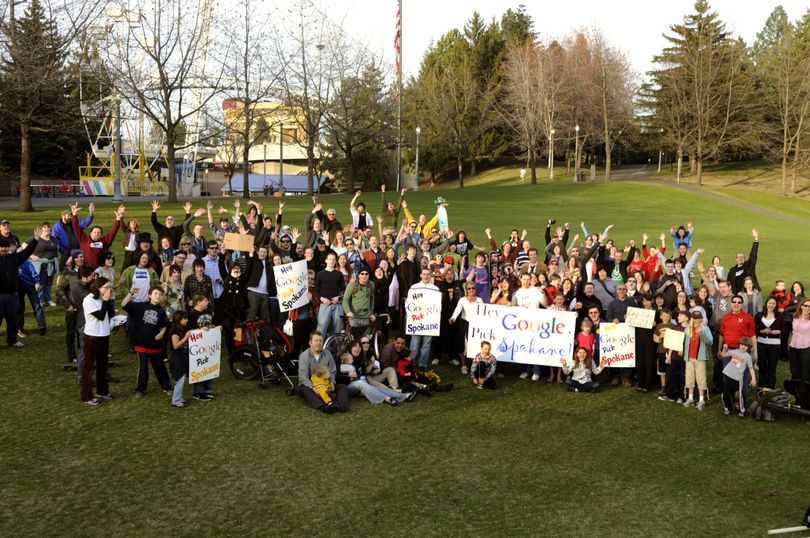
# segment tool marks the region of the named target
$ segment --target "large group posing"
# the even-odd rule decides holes
[[[232,211],[209,204],[195,210],[187,201],[182,222],[169,215],[159,220],[160,202],[152,201],[151,226],[158,242],[119,206],[107,232],[95,224],[93,203],[83,219],[78,203],[70,206],[53,225],[44,221],[24,243],[15,236],[7,219],[0,222],[0,301],[9,347],[23,347],[25,300],[32,306],[40,334],[46,334],[44,305],[65,309],[67,361],[77,364],[81,402],[93,406],[110,399],[109,340],[118,307],[127,314],[126,333],[131,351],[139,355],[136,398],[147,392],[149,363],[159,384],[176,408],[186,406],[183,391],[188,373],[189,331],[221,325],[226,349],[233,350],[235,329],[246,320],[261,319],[291,334],[293,355],[298,358],[298,392],[311,406],[326,413],[348,411],[348,397],[361,395],[371,402],[396,404],[453,387],[441,383],[432,368],[444,359],[470,377],[475,388],[495,389],[505,375],[563,385],[574,392],[596,392],[604,382],[656,393],[659,399],[703,410],[711,393],[721,395],[724,413],[744,416],[750,387],[776,388],[778,361],[789,360],[791,380],[798,381],[803,402],[810,377],[810,305],[801,282],[776,281],[772,291],[763,292],[756,274],[759,236],[755,229],[749,254],[738,253],[732,266],[725,268],[718,257],[703,259],[692,224],[674,226],[653,245],[647,233],[623,246],[609,238],[612,225],[592,234],[583,223],[572,239],[569,226],[549,219],[541,242],[516,229],[501,242],[486,228],[487,243],[475,246],[464,231],[449,230],[448,202],[439,196],[433,217],[412,215],[402,190],[397,201],[388,200],[383,186],[381,212],[374,218],[356,193],[349,206],[350,218],[342,225],[334,208],[325,209],[317,197],[301,228],[283,223],[283,200],[272,215],[258,201],[236,202]],[[577,317],[573,356],[554,367],[499,364],[488,341],[470,354],[467,344],[467,312],[477,302],[575,312]],[[599,355],[600,322],[622,323],[630,307],[655,310],[655,325],[650,329],[636,328],[636,368],[608,368]],[[439,337],[405,334],[405,302],[410,289],[433,289],[442,293],[441,326]],[[309,304],[287,312],[281,310],[272,267],[305,259],[309,278]],[[224,248],[227,233],[253,236],[249,252]],[[668,350],[663,343],[666,328],[685,332],[682,351]],[[324,348],[324,339],[345,329],[350,335],[336,356]],[[212,381],[193,383],[193,398],[202,402],[214,399]],[[111,246],[119,234],[124,254],[120,272]],[[386,342],[376,355],[371,344],[374,333]]]

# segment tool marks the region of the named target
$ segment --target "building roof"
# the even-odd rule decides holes
[[[249,188],[251,192],[259,192],[263,191],[265,184],[274,191],[280,191],[281,177],[279,174],[261,174],[251,173],[249,176]],[[306,175],[294,175],[284,174],[283,191],[286,193],[307,193],[308,179]],[[243,179],[241,174],[235,174],[231,180],[232,190],[235,192],[243,192]],[[326,178],[314,176],[316,191],[319,191]],[[227,182],[221,187],[221,192],[229,192],[229,186]]]

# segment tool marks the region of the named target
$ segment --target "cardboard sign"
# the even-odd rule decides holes
[[[635,328],[630,326],[625,323],[600,323],[599,328],[600,362],[607,361],[606,367],[621,367],[628,368],[635,367],[636,363],[635,348]]]
[[[633,327],[649,329],[653,328],[655,320],[655,310],[632,307],[628,307],[625,318],[625,323],[630,326]]]
[[[664,329],[664,339],[663,344],[664,348],[681,353],[683,352],[685,333],[674,329]]]
[[[273,269],[280,309],[283,313],[304,306],[310,302],[308,290],[307,263],[304,259],[291,263],[274,266]]]
[[[409,290],[407,299],[405,303],[406,321],[406,334],[411,335],[440,336],[442,294],[438,291],[427,289],[412,289]]]
[[[221,335],[221,327],[214,327],[207,330],[199,329],[191,331],[188,342],[189,352],[189,383],[192,384],[220,377]]]
[[[573,342],[576,319],[576,313],[538,309],[486,304],[476,304],[470,310],[468,320],[469,324],[467,336],[467,357],[474,358],[480,351],[481,341],[489,341],[492,346],[492,352],[498,361],[551,366],[560,366],[560,358],[569,360],[573,352]]]
[[[249,253],[253,247],[254,243],[254,236],[249,234],[231,233],[227,232],[224,237],[223,248],[227,250],[237,250]]]

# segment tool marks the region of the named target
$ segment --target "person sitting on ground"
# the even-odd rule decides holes
[[[329,367],[323,364],[319,364],[315,366],[314,372],[310,377],[313,390],[323,402],[324,410],[328,414],[333,413],[336,409],[332,395],[333,395],[334,387],[330,380],[331,376]]]
[[[309,337],[309,347],[299,357],[299,385],[298,390],[299,394],[312,407],[326,413],[330,413],[325,403],[316,392],[311,377],[316,371],[316,367],[320,365],[325,366],[328,370],[329,381],[333,387],[336,409],[341,412],[346,412],[350,409],[347,404],[348,400],[348,393],[346,385],[340,384],[335,384],[336,365],[330,351],[323,348],[324,339],[321,333],[314,331]]]
[[[560,359],[563,371],[567,375],[566,384],[569,391],[580,392],[597,392],[599,389],[599,383],[592,380],[592,375],[598,375],[607,364],[607,359],[603,358],[601,362],[598,366],[594,364],[591,354],[584,347],[578,347],[575,352],[573,359],[570,363],[563,358]]]

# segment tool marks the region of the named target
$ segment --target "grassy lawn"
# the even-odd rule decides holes
[[[542,381],[536,385],[510,374],[495,392],[477,391],[454,369],[438,369],[458,389],[397,408],[375,407],[355,398],[349,415],[322,416],[274,386],[263,392],[252,383],[234,381],[227,368],[214,384],[215,402],[193,402],[187,410],[173,410],[152,379],[145,399],[133,399],[136,365],[120,334],[113,337],[113,355],[120,360],[113,402],[92,409],[80,406],[74,374],[64,372],[63,318],[55,309],[48,309],[48,337],[28,336],[23,350],[5,350],[0,359],[5,404],[0,423],[2,484],[0,488],[0,527],[3,535],[27,536],[184,535],[453,535],[656,536],[669,535],[762,536],[768,528],[796,525],[810,500],[810,483],[806,478],[808,424],[781,414],[773,424],[724,417],[716,397],[703,413],[622,388],[609,388],[598,394],[572,394]],[[485,226],[492,226],[494,237],[504,238],[512,227],[528,228],[533,243],[542,246],[544,221],[552,216],[577,228],[582,219],[596,232],[611,222],[616,241],[639,240],[642,230],[654,237],[672,225],[692,220],[696,229],[694,244],[721,256],[727,268],[736,252],[750,249],[752,226],[761,232],[758,274],[766,290],[776,278],[807,280],[806,245],[806,230],[667,187],[626,183],[518,185],[504,177],[472,189],[436,189],[407,195],[413,212],[433,212],[432,200],[440,193],[448,198],[451,228],[467,230],[475,244],[483,244]],[[5,213],[22,239],[41,220],[54,220],[58,208],[33,214]],[[285,222],[301,227],[310,201],[302,197],[286,199]],[[345,223],[349,196],[322,197]],[[803,217],[797,206],[778,206],[759,196],[747,201]],[[127,208],[150,231],[146,202]],[[112,219],[112,204],[98,204],[98,222],[106,228]],[[379,193],[363,196],[373,214],[378,212]],[[181,214],[180,206],[166,207],[159,214]],[[781,364],[779,380],[788,374]]]

